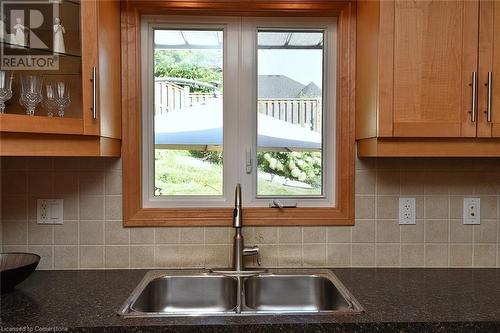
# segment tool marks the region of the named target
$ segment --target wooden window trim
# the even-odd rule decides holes
[[[195,1],[185,0],[165,1],[127,0],[122,2],[122,83],[123,124],[123,224],[127,227],[166,226],[229,226],[232,220],[232,208],[143,208],[141,191],[142,187],[141,99],[140,24],[140,16],[146,14],[221,15],[256,16],[338,16],[337,105],[337,144],[336,207],[301,208],[281,209],[255,207],[243,209],[245,225],[264,226],[289,225],[354,225],[354,219],[354,95],[355,85],[356,5],[354,1],[308,0],[241,1],[236,0]]]

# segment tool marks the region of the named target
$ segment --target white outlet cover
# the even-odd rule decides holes
[[[480,223],[480,198],[464,198],[463,207],[463,224],[468,225],[479,225]]]
[[[416,199],[414,198],[399,198],[399,224],[402,225],[415,225],[416,223]]]
[[[63,224],[63,199],[37,199],[37,224]]]

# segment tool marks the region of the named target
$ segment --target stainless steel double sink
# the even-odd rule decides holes
[[[361,306],[330,270],[286,270],[280,269],[254,274],[250,273],[246,276],[229,276],[215,272],[203,271],[149,271],[117,313],[126,317],[194,316],[199,315],[241,315],[264,314],[309,314],[336,313],[340,314],[359,313],[363,311]]]

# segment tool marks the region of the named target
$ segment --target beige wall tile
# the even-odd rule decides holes
[[[255,227],[254,230],[254,242],[257,244],[273,244],[277,243],[278,239],[278,228],[276,227]],[[247,244],[251,244],[253,243],[249,243]]]
[[[279,245],[278,250],[278,265],[281,267],[293,267],[302,266],[302,245]]]
[[[377,194],[381,194],[400,195],[400,174],[399,170],[378,170],[377,173]]]
[[[180,240],[180,228],[168,227],[161,227],[155,229],[155,243],[158,244],[179,244]]]
[[[416,220],[416,224],[414,225],[402,225],[400,226],[401,238],[401,242],[404,243],[420,243],[424,242],[424,220]]]
[[[130,240],[129,234],[131,230],[123,227],[121,221],[105,221],[105,244],[128,244]]]
[[[450,221],[450,242],[453,243],[472,243],[473,227],[472,225],[464,225],[462,219],[458,220],[454,219]]]
[[[122,173],[121,171],[113,170],[108,170],[105,174],[105,194],[108,195],[121,195],[122,193]]]
[[[375,242],[375,220],[358,220],[352,228],[352,241],[357,243],[362,242]]]
[[[169,268],[180,267],[179,249],[177,245],[159,245],[155,247],[155,266],[160,267]]]
[[[403,244],[401,247],[401,265],[409,267],[422,267],[425,265],[424,258],[424,245],[420,244]]]
[[[310,266],[314,267],[321,266],[326,266],[326,252],[327,254],[326,244],[304,244],[303,247],[303,262],[304,266]]]
[[[423,223],[425,223],[425,242],[430,243],[447,243],[449,235],[449,224],[448,220],[427,220]]]
[[[302,227],[279,227],[278,230],[278,239],[279,243],[301,243],[302,241]]]
[[[120,196],[107,196],[109,195],[105,196],[105,219],[108,220],[121,220],[122,218],[122,197]]]
[[[49,171],[53,169],[53,158],[51,157],[28,157],[27,160],[26,165],[28,170],[45,170]]]
[[[53,164],[54,170],[57,170],[74,171],[78,170],[78,157],[57,157],[53,158]]]
[[[204,240],[204,228],[195,228],[188,227],[184,228],[180,228],[180,243],[183,244],[203,244]]]
[[[400,266],[400,244],[376,244],[376,265],[382,267],[387,267]]]
[[[105,162],[106,160],[102,158],[92,157],[83,157],[78,159],[78,166],[80,170],[101,170],[104,168]]]
[[[448,218],[448,213],[449,205],[447,196],[429,196],[425,198],[425,208],[424,217],[427,219],[444,219]]]
[[[58,195],[56,196],[62,199],[63,199],[63,219],[66,220],[78,220],[78,213],[79,215],[78,206],[78,198],[77,196],[65,195]]]
[[[411,195],[415,196],[416,195],[424,195],[424,185],[425,173],[421,171],[402,170],[400,175],[401,179],[401,195],[407,195],[407,196]]]
[[[326,227],[304,227],[303,230],[303,242],[306,243],[325,243],[326,241]]]
[[[62,195],[76,196],[78,192],[78,173],[69,171],[54,171],[54,189],[53,193],[59,196]]]
[[[104,196],[84,196],[79,198],[79,218],[83,220],[104,220]]]
[[[480,212],[481,220],[484,219],[496,219],[497,217],[497,197],[495,196],[483,196],[481,197],[480,198]]]
[[[278,258],[279,254],[278,247],[277,245],[260,245],[259,247],[260,251],[260,255],[261,265],[264,267],[277,267],[278,265]],[[232,255],[229,256],[232,257]]]
[[[206,228],[205,229],[205,243],[208,244],[230,244],[231,242],[231,234],[232,228],[224,227],[208,227]]]
[[[448,244],[425,244],[425,265],[431,267],[443,267],[448,265]]]
[[[85,245],[95,245],[104,244],[104,221],[80,221],[79,228],[79,236],[80,244]]]
[[[130,243],[133,244],[153,244],[154,242],[155,237],[154,232],[154,228],[151,228],[148,227],[144,228],[130,228]]]
[[[345,267],[350,266],[351,262],[351,244],[328,244],[327,247],[327,263],[326,261],[327,266],[336,267]]]
[[[483,220],[481,217],[481,225],[473,225],[473,238],[474,242],[479,243],[497,243],[497,220]]]
[[[81,196],[98,195],[104,195],[104,175],[102,171],[97,172],[95,171],[83,171],[78,174],[79,186],[79,193]]]
[[[1,184],[2,194],[6,195],[15,196],[23,196],[27,194],[27,178],[25,170],[17,170],[15,171],[3,171],[1,177]]]
[[[336,226],[334,227],[327,227],[327,242],[330,243],[347,243],[351,242],[351,233],[352,227],[348,227]]]
[[[64,221],[64,224],[60,225],[54,225],[54,244],[59,245],[73,245],[78,244],[78,221]]]
[[[360,196],[356,195],[355,200],[355,205],[356,209],[355,212],[355,216],[356,220],[359,219],[371,219],[375,218],[375,196]]]
[[[451,181],[449,171],[430,171],[425,174],[425,180],[424,191],[425,195],[448,195],[449,187]]]
[[[351,258],[352,266],[364,266],[369,267],[375,265],[375,244],[352,244],[352,253]]]
[[[230,252],[232,249],[232,247],[228,245],[205,245],[205,264],[206,268],[222,268],[230,266]]]
[[[78,266],[78,246],[54,246],[54,269],[76,269]]]
[[[497,254],[497,245],[491,244],[478,244],[474,246],[474,256],[473,260],[474,266],[479,267],[495,267],[497,260],[496,256]]]
[[[53,244],[53,225],[40,225],[34,220],[28,222],[28,244],[33,245],[46,245]]]
[[[3,221],[10,220],[20,220],[27,221],[27,201],[25,196],[12,196],[2,195],[1,201],[2,201],[1,208],[2,206],[0,213]]]
[[[357,170],[355,178],[355,194],[375,194],[376,172],[373,170]]]
[[[376,241],[380,243],[400,242],[400,226],[398,220],[376,220]]]
[[[451,245],[450,246],[450,266],[470,266],[472,263],[472,245],[467,245],[453,244]]]
[[[183,245],[179,246],[179,265],[182,267],[188,267],[186,268],[195,267],[203,267],[205,263],[205,245],[192,245]]]
[[[128,246],[105,246],[105,268],[126,268],[130,267],[129,264],[130,255]]]
[[[130,246],[130,267],[145,268],[151,268],[155,266],[154,246]]]
[[[377,219],[399,219],[399,197],[393,196],[379,196],[377,199]]]
[[[3,245],[27,245],[27,222],[9,221],[3,220],[2,227]]]
[[[40,261],[36,269],[39,270],[48,270],[53,269],[53,253],[52,246],[29,246],[28,248],[28,252],[34,253],[39,255],[40,257]]]
[[[33,196],[42,195],[51,195],[53,192],[53,185],[54,181],[53,176],[53,172],[48,171],[44,172],[36,171],[30,171],[28,174],[28,191],[29,195]]]
[[[80,249],[79,259],[80,261],[80,268],[85,269],[92,269],[103,268],[105,267],[104,260],[104,246],[81,246]]]

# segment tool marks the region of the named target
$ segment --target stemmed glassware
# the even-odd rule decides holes
[[[47,111],[47,115],[48,117],[52,117],[56,106],[55,103],[55,89],[53,84],[48,82],[45,86],[45,98],[43,102],[43,104]]]
[[[4,113],[5,109],[5,102],[11,98],[12,96],[12,89],[13,73],[8,71],[0,71],[0,113]]]
[[[55,84],[54,97],[54,104],[58,111],[59,118],[64,116],[65,108],[67,108],[70,104],[70,88],[69,83],[64,82],[60,81],[62,82],[58,82]]]
[[[26,108],[26,115],[34,115],[35,110],[37,106],[42,100],[42,80],[40,77],[33,75],[26,75],[21,77],[21,91],[20,104]]]

